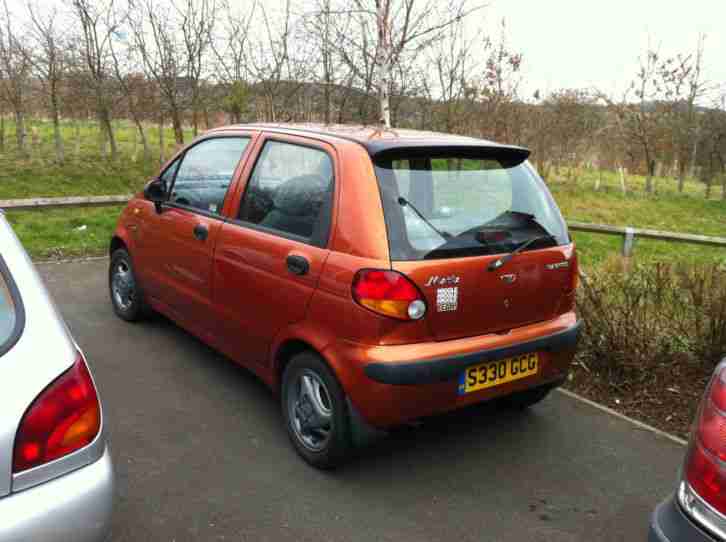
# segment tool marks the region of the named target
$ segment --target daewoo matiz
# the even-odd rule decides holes
[[[286,125],[244,125],[213,129],[180,151],[124,210],[111,243],[110,292],[114,310],[122,319],[135,320],[154,309],[257,374],[280,395],[283,415],[292,443],[303,458],[317,467],[332,467],[345,457],[351,445],[378,431],[441,412],[503,396],[522,408],[537,402],[565,379],[577,342],[580,323],[574,311],[578,261],[567,228],[547,188],[527,160],[527,149],[445,134],[346,126]]]

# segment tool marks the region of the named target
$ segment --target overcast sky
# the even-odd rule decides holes
[[[498,37],[502,20],[506,20],[508,41],[511,49],[524,53],[523,72],[523,92],[528,99],[536,89],[543,93],[564,88],[584,88],[595,87],[612,95],[620,95],[634,78],[638,65],[638,56],[645,52],[649,42],[665,56],[695,51],[699,34],[705,34],[705,75],[708,81],[719,86],[726,86],[726,0],[539,0],[482,0],[487,7],[468,17],[467,29],[483,28],[491,37]],[[304,12],[316,4],[305,0],[292,0],[296,11]],[[23,11],[24,0],[7,0],[12,10]],[[284,0],[262,0],[268,8],[280,7]],[[62,4],[62,0],[35,0],[39,5]],[[232,4],[241,8],[250,4],[250,0],[231,0]],[[470,5],[479,4],[480,0],[469,0]]]
[[[527,91],[596,86],[607,92],[622,92],[633,78],[638,66],[638,56],[647,48],[649,39],[666,56],[695,50],[700,32],[705,34],[705,68],[707,80],[714,83],[726,84],[726,0],[597,0],[488,0],[488,7],[477,18],[482,19],[491,33],[505,17],[512,47],[523,52]]]

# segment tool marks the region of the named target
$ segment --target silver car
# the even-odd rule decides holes
[[[2,387],[0,398],[0,542],[68,541],[79,542],[104,540],[108,536],[114,491],[114,479],[111,459],[104,435],[102,410],[93,380],[83,355],[73,339],[27,255],[0,210],[0,380]]]

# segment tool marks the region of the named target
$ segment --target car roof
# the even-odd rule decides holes
[[[346,140],[362,145],[372,157],[391,150],[402,149],[423,149],[438,148],[466,150],[485,149],[523,161],[529,156],[529,150],[520,146],[506,145],[483,139],[465,136],[430,131],[390,128],[377,126],[345,124],[285,123],[255,123],[224,126],[212,130],[208,133],[239,130],[258,130],[304,136],[313,134],[328,139]]]

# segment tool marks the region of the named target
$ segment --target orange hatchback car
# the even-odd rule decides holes
[[[344,460],[352,445],[393,426],[505,395],[510,403],[522,408],[538,402],[565,379],[576,346],[581,325],[574,310],[578,260],[565,223],[546,186],[529,163],[527,149],[447,134],[346,126],[288,125],[239,125],[212,130],[182,149],[123,211],[111,243],[110,296],[116,315],[130,322],[156,310],[255,373],[280,395],[284,419],[294,448],[312,465],[326,469]]]

